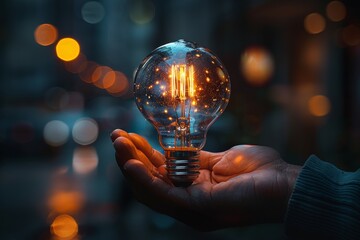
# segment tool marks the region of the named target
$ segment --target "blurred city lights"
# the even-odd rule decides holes
[[[317,34],[323,31],[324,31],[326,24],[324,17],[321,14],[317,13],[312,13],[308,15],[307,15],[304,20],[304,26],[306,31],[311,34]]]
[[[87,65],[87,59],[85,55],[81,53],[80,53],[78,57],[71,61],[68,61],[64,62],[65,68],[68,71],[72,73],[79,73],[85,70]]]
[[[100,2],[94,1],[89,1],[82,6],[81,12],[83,20],[87,22],[87,23],[94,24],[98,23],[102,21],[105,15],[105,10],[103,6]]]
[[[78,42],[75,39],[71,38],[63,38],[57,43],[56,48],[56,53],[58,57],[59,58],[64,61],[71,61],[75,59],[79,56],[80,52],[80,46]]]
[[[109,67],[105,66],[98,66],[94,71],[92,74],[92,81],[94,85],[100,88],[105,88],[104,83],[104,78],[107,73],[112,71],[113,70]]]
[[[258,47],[251,47],[246,49],[241,58],[241,70],[245,78],[250,84],[258,86],[265,84],[269,79],[273,73],[274,65],[271,55],[265,49]]]
[[[77,120],[74,125],[72,131],[72,135],[75,142],[81,145],[88,145],[96,141],[98,134],[99,130],[96,121],[90,118],[83,118],[78,120]]]
[[[98,164],[98,156],[95,148],[91,147],[79,147],[74,150],[73,158],[73,162],[72,163],[74,171],[79,174],[88,174],[92,172],[97,168]]]
[[[124,94],[128,91],[129,87],[129,83],[127,78],[125,74],[121,72],[116,71],[112,72],[115,74],[114,83],[110,86],[105,89],[111,94],[115,96],[120,96]]]
[[[317,95],[312,97],[311,97],[308,102],[308,107],[311,114],[315,116],[320,117],[327,115],[329,113],[331,106],[329,99],[325,96],[321,95]]]
[[[57,120],[52,120],[45,125],[43,132],[44,139],[45,141],[48,145],[56,147],[65,144],[69,136],[69,128],[67,124],[61,121]]]
[[[344,28],[341,33],[342,39],[345,44],[349,46],[355,46],[359,44],[360,44],[360,28],[357,26],[353,24],[351,24]]]
[[[137,24],[145,24],[149,22],[154,18],[155,14],[155,7],[152,1],[148,0],[135,0],[130,2],[130,6],[129,13],[131,20]]]
[[[67,109],[75,109],[80,110],[84,108],[84,97],[82,93],[81,92],[77,92],[73,91],[75,92],[70,92],[68,93],[68,97],[67,106],[66,104]]]
[[[34,33],[34,37],[36,42],[40,45],[44,46],[48,46],[52,44],[57,40],[58,34],[57,29],[51,24],[40,24],[36,29]]]
[[[327,5],[326,10],[327,16],[330,20],[334,22],[338,22],[342,20],[346,17],[346,8],[344,4],[342,2],[338,1],[332,1]]]
[[[116,76],[116,75],[115,71],[111,71],[107,72],[103,78],[103,87],[106,89],[110,88],[115,82]]]
[[[80,192],[74,191],[56,191],[49,199],[48,206],[52,211],[56,211],[58,213],[74,213],[78,212],[83,205],[84,203],[84,197]]]
[[[87,83],[92,83],[92,77],[94,72],[97,68],[99,65],[96,63],[92,61],[88,61],[84,70],[79,73],[80,79]]]
[[[77,235],[78,231],[78,225],[75,219],[69,215],[65,214],[64,214],[57,216],[52,223],[50,229],[51,233],[57,237],[61,239],[71,239],[75,237]]]
[[[54,87],[46,91],[45,96],[45,101],[48,106],[52,109],[54,110],[58,110],[62,109],[67,102],[68,94],[65,89],[58,87]]]
[[[321,68],[321,66],[323,63],[323,59],[325,54],[324,51],[324,47],[321,45],[316,41],[310,41],[308,42],[303,44],[303,49],[301,53],[300,58],[304,58],[303,59],[307,65],[312,67],[315,68]]]

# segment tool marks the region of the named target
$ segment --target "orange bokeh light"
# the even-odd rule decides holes
[[[61,239],[71,239],[77,235],[78,231],[78,225],[75,219],[69,215],[65,214],[56,217],[50,227],[50,230],[52,234]]]
[[[270,54],[264,49],[259,47],[251,47],[246,50],[243,54],[241,58],[241,69],[243,74],[245,78],[249,83],[253,85],[260,86],[266,83],[272,75],[274,67],[273,61]]]
[[[51,196],[49,200],[48,205],[50,209],[55,211],[58,213],[73,213],[79,211],[81,207],[82,207],[84,202],[84,198],[82,194],[80,192],[72,191],[67,191],[69,192],[63,191],[60,191],[56,192]]]
[[[108,73],[112,71],[113,70],[109,67],[105,66],[98,66],[94,71],[92,74],[92,83],[96,86],[103,89],[105,88],[104,83],[104,78],[107,74]]]
[[[80,52],[80,46],[78,42],[75,39],[71,38],[63,38],[57,43],[56,48],[56,53],[58,57],[59,58],[64,61],[71,61],[75,59],[79,56]]]
[[[326,12],[329,19],[334,22],[338,22],[342,20],[346,17],[346,8],[344,4],[342,2],[338,1],[332,1],[327,5],[326,10]]]
[[[103,87],[106,89],[110,88],[115,82],[116,78],[116,74],[115,71],[110,71],[106,73],[103,79]]]
[[[129,87],[129,83],[125,74],[121,72],[117,71],[114,71],[115,75],[115,80],[113,84],[109,87],[105,89],[111,94],[115,96],[120,96],[124,94],[128,91]]]
[[[98,65],[97,63],[90,61],[88,61],[84,70],[79,73],[80,79],[87,83],[92,83],[92,76],[95,70],[97,69]]]
[[[321,14],[317,13],[312,13],[308,15],[307,15],[305,19],[304,20],[304,26],[306,31],[311,34],[317,34],[323,31],[324,31],[326,24],[324,17]]]
[[[308,107],[311,114],[315,116],[320,117],[327,115],[330,111],[331,105],[329,99],[325,96],[321,95],[317,95],[312,97],[311,97],[308,102]]]
[[[72,73],[79,73],[85,70],[87,65],[87,59],[85,55],[81,53],[80,53],[78,57],[75,59],[71,61],[64,62],[64,63],[66,70],[67,70]]]
[[[342,39],[345,44],[349,46],[355,46],[359,44],[360,44],[360,28],[357,26],[353,24],[349,25],[342,30]]]
[[[58,32],[56,28],[51,24],[40,24],[36,29],[34,33],[34,37],[36,42],[40,45],[44,46],[48,46],[52,44],[56,41],[58,36]]]

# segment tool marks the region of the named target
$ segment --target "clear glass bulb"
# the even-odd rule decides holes
[[[160,144],[165,152],[167,170],[169,179],[177,186],[189,186],[199,176],[199,153],[205,144],[207,131],[210,125],[221,115],[228,103],[230,95],[230,82],[228,73],[218,58],[208,49],[197,47],[194,43],[182,40],[178,40],[159,47],[149,54],[142,62],[136,71],[134,83],[134,92],[137,106],[146,119],[158,130]]]

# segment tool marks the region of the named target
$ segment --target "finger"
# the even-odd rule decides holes
[[[211,171],[212,170],[214,165],[218,162],[219,162],[223,154],[222,152],[220,153],[214,153],[206,151],[200,151],[200,155],[199,159],[200,163],[200,169],[206,169]]]
[[[157,170],[154,166],[144,154],[136,148],[132,141],[125,137],[118,137],[114,142],[114,147],[116,151],[116,158],[120,167],[124,165],[127,160],[132,159],[137,159],[141,161],[152,173],[157,174]]]
[[[115,129],[110,135],[110,137],[113,142],[119,137],[124,137],[129,138],[129,136],[127,132],[121,129]]]
[[[258,167],[258,161],[256,161],[256,152],[252,150],[252,147],[247,145],[240,145],[228,150],[221,160],[221,161],[217,162],[213,167],[214,174],[218,175],[229,176],[237,174],[246,173],[253,171]]]
[[[174,186],[170,179],[169,179],[167,174],[168,174],[165,163],[164,165],[162,165],[157,168],[158,172],[159,173],[161,177],[160,178],[167,183],[172,186]]]
[[[217,175],[213,170],[211,174],[213,181],[214,179],[217,183],[229,181],[228,180],[235,177],[237,175]]]
[[[137,153],[136,148],[132,142],[128,139],[124,137],[119,137],[114,141],[113,145],[115,149],[116,153],[116,156],[119,166],[123,166],[127,160],[132,159],[139,159],[139,157]]]
[[[194,206],[195,200],[199,200],[204,199],[198,194],[203,195],[207,190],[205,187],[201,192],[194,187],[187,190],[183,188],[174,187],[160,179],[151,175],[145,166],[139,160],[129,159],[124,166],[124,174],[130,182],[134,192],[138,200],[149,207],[161,213],[169,215],[189,225],[203,229],[213,229],[213,227],[209,228],[206,228],[208,224],[202,224],[203,219],[211,217],[209,211],[205,211],[206,214],[203,213],[205,209],[195,209]]]
[[[149,160],[153,163],[155,167],[158,167],[164,164],[165,160],[165,158],[163,154],[152,148],[152,147],[145,138],[135,133],[129,133],[128,135],[136,147],[146,155]]]
[[[185,189],[181,188],[174,187],[169,184],[165,182],[161,179],[152,175],[142,162],[134,159],[131,159],[125,163],[123,170],[126,176],[133,186],[135,192],[142,202],[149,206],[153,208],[159,208],[159,205],[163,206],[167,212],[172,212],[177,207],[182,206],[182,207],[188,204],[188,195]]]
[[[155,167],[158,167],[164,164],[165,160],[165,157],[159,152],[151,147],[151,146],[145,138],[137,134],[133,133],[127,133],[126,131],[119,129],[117,129],[112,132],[111,137],[112,141],[115,141],[119,136],[124,137],[129,139],[133,142],[137,149],[138,149],[143,152],[146,156],[152,163]]]

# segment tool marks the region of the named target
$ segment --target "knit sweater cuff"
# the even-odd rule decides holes
[[[312,155],[306,162],[296,181],[295,187],[289,201],[285,224],[287,236],[293,239],[304,239],[307,237],[313,239],[360,239],[360,171],[352,173],[341,171],[331,164],[324,162]]]

